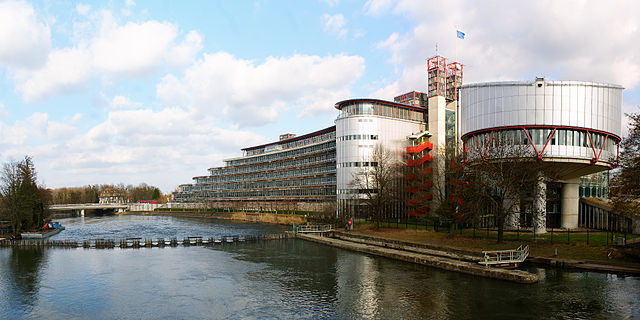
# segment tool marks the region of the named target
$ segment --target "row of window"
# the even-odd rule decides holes
[[[248,191],[234,191],[214,192],[210,191],[206,192],[188,193],[176,193],[175,198],[177,202],[181,202],[197,200],[214,200],[218,199],[233,200],[236,198],[258,197],[263,198],[265,197],[270,198],[289,197],[302,196],[331,196],[335,197],[336,193],[336,185],[330,186],[320,186],[316,188],[281,189]],[[291,199],[282,199],[284,201]]]
[[[275,145],[267,146],[258,149],[246,150],[244,156],[248,156],[260,154],[267,152],[278,150],[283,150],[301,147],[304,146],[324,141],[327,141],[335,139],[335,131],[333,131],[328,133],[314,136],[303,139]]]
[[[523,129],[515,129],[494,131],[493,133],[485,132],[474,136],[480,146],[486,146],[491,138],[490,145],[492,147],[503,145],[530,145],[529,136],[534,145],[539,146],[544,146],[548,140],[548,145],[555,145],[585,147],[591,148],[593,143],[593,148],[599,150],[604,142],[604,151],[614,152],[617,143],[611,136],[607,137],[603,134],[595,132],[587,132],[586,130],[572,129],[559,129],[555,130],[548,128],[531,128],[526,130],[526,134]],[[471,135],[467,139],[467,143],[476,144]],[[553,134],[550,138],[551,132]]]
[[[366,194],[377,193],[377,190],[375,189],[339,189],[338,192],[338,194]]]
[[[255,181],[273,179],[281,179],[307,175],[315,175],[331,173],[335,173],[336,169],[335,164],[331,163],[323,165],[291,170],[282,170],[262,172],[253,174],[243,175],[217,176],[200,177],[195,179],[197,184],[227,183],[234,182],[240,182]]]
[[[280,188],[315,185],[329,185],[337,183],[335,174],[330,176],[316,177],[310,178],[294,179],[269,181],[251,182],[232,183],[211,185],[198,185],[186,187],[181,188],[184,192],[197,191],[234,190],[270,188]]]
[[[349,135],[341,136],[337,137],[337,141],[341,141],[360,140],[378,140],[378,135],[369,135],[359,134],[355,134],[353,135]]]
[[[223,167],[216,170],[211,170],[211,176],[230,175],[235,174],[260,172],[268,170],[272,170],[294,168],[305,166],[310,166],[317,164],[335,161],[336,153],[335,152],[329,152],[310,157],[284,161],[270,162],[257,164],[255,165],[239,167]]]
[[[358,167],[376,167],[378,163],[376,162],[343,162],[337,164],[337,168],[341,168]]]
[[[372,115],[390,117],[400,119],[424,122],[426,110],[424,111],[418,111],[396,106],[372,102],[352,102],[352,103],[343,105],[341,108],[339,118],[349,117],[355,115]]]
[[[335,150],[335,139],[333,139],[324,143],[303,148],[291,150],[283,152],[268,154],[262,156],[246,158],[230,160],[225,161],[227,167],[234,166],[246,165],[264,162],[286,160],[294,157],[298,157],[311,154]],[[214,172],[222,168],[215,168],[210,170],[210,174],[214,175]]]

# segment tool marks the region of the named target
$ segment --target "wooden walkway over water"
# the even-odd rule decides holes
[[[159,239],[127,238],[118,241],[110,239],[89,239],[80,241],[72,240],[9,240],[5,239],[0,241],[0,247],[48,247],[71,248],[92,248],[101,249],[120,248],[124,249],[129,248],[175,247],[180,246],[211,246],[229,244],[234,244],[248,242],[256,242],[294,238],[294,235],[286,234],[252,235],[231,235],[219,237],[206,237],[198,236],[186,237],[182,239],[173,238],[169,239],[157,238]]]

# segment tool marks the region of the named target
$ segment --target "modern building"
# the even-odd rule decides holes
[[[291,133],[280,135],[280,141],[267,144],[245,148],[242,157],[224,160],[226,166],[207,169],[210,175],[194,177],[195,184],[180,185],[174,195],[174,202],[205,202],[209,207],[261,210],[291,210],[322,211],[326,204],[335,204],[336,198],[336,126],[324,129],[297,137]]]
[[[394,101],[366,98],[344,100],[334,104],[339,113],[334,126],[300,136],[289,133],[283,134],[277,142],[245,148],[241,157],[225,160],[225,166],[208,169],[209,175],[193,177],[194,183],[181,185],[173,195],[175,202],[204,202],[212,207],[263,210],[294,210],[319,211],[334,208],[340,216],[364,217],[368,214],[365,209],[366,196],[371,190],[357,183],[358,176],[376,169],[375,149],[381,147],[391,153],[395,162],[403,164],[402,179],[397,181],[400,201],[385,210],[386,218],[403,218],[423,215],[439,205],[433,191],[446,189],[442,173],[446,158],[462,151],[471,159],[483,153],[482,147],[500,140],[515,146],[527,147],[538,160],[556,168],[561,174],[553,180],[532,181],[532,190],[520,190],[519,218],[509,221],[512,227],[535,227],[542,233],[547,226],[573,228],[592,225],[593,217],[580,211],[579,198],[606,196],[608,188],[608,170],[616,166],[621,129],[620,119],[623,88],[616,85],[577,81],[549,81],[542,79],[520,82],[494,82],[462,85],[463,65],[456,62],[448,63],[444,57],[436,56],[427,60],[427,93],[412,91],[395,97]]]
[[[368,192],[375,192],[366,185],[355,183],[358,176],[379,165],[379,158],[374,152],[385,152],[391,155],[390,161],[402,163],[406,148],[410,146],[408,136],[425,132],[427,123],[427,112],[426,108],[415,102],[410,105],[375,99],[351,99],[336,103],[335,108],[340,111],[336,124],[337,193],[338,209],[338,214],[357,217],[367,215],[364,203]],[[402,201],[386,209],[385,217],[405,217],[405,205]],[[431,147],[419,154],[424,157]],[[412,95],[423,96],[423,93],[410,93]],[[396,186],[397,190],[403,186]]]
[[[346,216],[361,216],[367,214],[361,211],[365,190],[353,183],[358,174],[377,166],[373,156],[375,146],[381,146],[392,154],[395,162],[408,165],[404,173],[408,180],[416,180],[420,172],[429,172],[430,152],[446,145],[455,152],[456,140],[456,125],[457,93],[462,77],[462,65],[458,63],[447,64],[445,58],[437,56],[428,60],[427,71],[430,77],[431,90],[427,93],[414,91],[395,97],[394,102],[376,99],[350,99],[336,103],[335,107],[339,112],[335,126],[299,137],[289,133],[280,136],[280,141],[243,149],[242,157],[225,160],[225,166],[208,169],[210,175],[193,177],[195,183],[180,185],[172,198],[177,202],[206,202],[212,207],[266,210],[322,210],[329,205],[337,206],[338,214]],[[431,199],[428,189],[432,183],[418,183],[416,187],[402,179],[405,184],[396,190],[407,190],[406,199],[398,203],[386,213],[387,217],[400,217],[420,215],[431,210],[424,202]],[[416,200],[411,194],[418,192],[423,199]]]
[[[556,177],[554,181],[540,180],[533,182],[533,204],[521,203],[520,213],[524,222],[528,207],[533,206],[535,228],[543,233],[547,225],[547,210],[561,214],[558,227],[575,228],[585,223],[579,219],[580,179],[598,182],[598,176],[586,179],[582,177],[613,168],[617,164],[621,130],[620,119],[623,87],[616,85],[578,81],[548,81],[540,77],[534,81],[481,83],[462,85],[461,90],[461,104],[460,113],[461,139],[468,157],[476,158],[481,156],[486,146],[496,141],[502,141],[503,146],[526,146],[544,165],[555,167]],[[547,203],[549,191],[553,191],[560,196],[557,202]],[[596,186],[589,186],[589,196],[592,190],[599,195],[604,192]],[[519,223],[516,219],[510,224],[515,227]],[[547,188],[547,184],[553,184],[553,188]]]

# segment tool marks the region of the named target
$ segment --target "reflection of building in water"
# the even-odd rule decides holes
[[[364,255],[345,254],[343,253],[336,256],[336,293],[339,298],[340,303],[337,307],[337,314],[351,314],[350,318],[373,318],[378,314],[380,301],[378,288],[379,274],[377,268],[378,260]]]

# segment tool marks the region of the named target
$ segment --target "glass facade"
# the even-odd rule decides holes
[[[340,113],[338,118],[342,118],[357,115],[365,115],[389,117],[399,119],[425,122],[425,111],[420,108],[400,105],[396,104],[388,104],[381,101],[354,100],[340,103]]]
[[[543,156],[560,157],[575,157],[589,159],[597,157],[601,161],[613,163],[617,154],[617,139],[611,135],[604,133],[590,131],[586,129],[572,128],[535,128],[519,127],[521,128],[497,129],[469,135],[463,138],[468,154],[472,158],[478,156],[479,149],[483,151],[488,147],[511,146],[516,145],[529,146],[533,143],[536,148],[536,152],[540,153],[544,150]],[[563,147],[565,148],[557,148],[553,146]]]
[[[580,178],[579,193],[581,198],[585,197],[600,198],[608,198],[609,188],[609,170],[600,172],[584,176]]]

